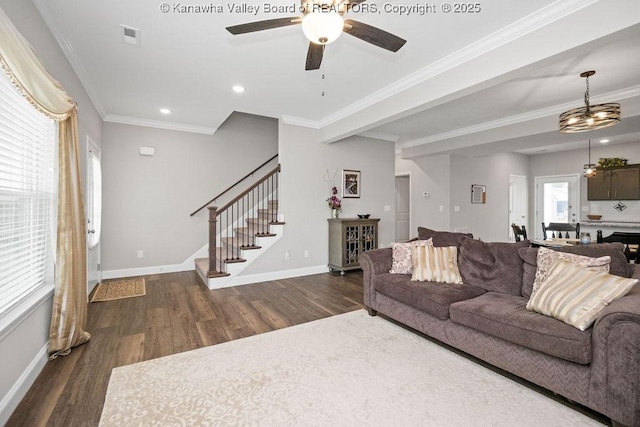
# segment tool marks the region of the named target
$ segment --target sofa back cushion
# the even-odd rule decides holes
[[[620,243],[606,243],[602,244],[576,245],[552,249],[556,251],[571,253],[585,256],[595,258],[606,256],[610,256],[609,273],[623,277],[631,277],[633,266],[628,263],[623,251],[624,245]],[[520,248],[518,251],[520,258],[524,261],[523,270],[522,295],[527,298],[531,296],[537,268],[537,258],[538,248]]]
[[[489,291],[493,291],[520,296],[523,276],[523,262],[518,253],[518,249],[528,247],[531,243],[527,240],[515,243],[494,242],[490,243],[472,239],[464,239],[461,244],[458,260],[460,272],[464,283],[476,286]]]
[[[468,239],[472,239],[473,235],[469,233],[459,233],[453,232],[437,231],[422,227],[418,227],[418,240],[425,240],[432,239],[433,246],[437,247],[454,246],[459,248],[462,241]]]

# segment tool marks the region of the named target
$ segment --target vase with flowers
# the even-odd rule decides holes
[[[326,201],[332,213],[332,218],[338,218],[338,213],[341,209],[341,200],[338,196],[338,190],[335,184],[335,178],[338,172],[337,168],[334,174],[332,179],[329,174],[329,169],[326,170],[324,178],[328,185],[330,190],[330,197],[326,199]]]
[[[332,211],[332,218],[337,218],[338,216],[338,211],[341,210],[341,199],[337,197],[338,191],[337,187],[333,186],[331,189],[331,196],[325,201],[327,201],[329,206]]]

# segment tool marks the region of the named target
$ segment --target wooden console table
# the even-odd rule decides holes
[[[359,260],[360,254],[368,250],[375,249],[378,247],[378,225],[379,219],[337,218],[339,219],[329,219],[329,257],[328,266],[331,272],[335,270],[340,271],[343,276],[346,270],[360,269]]]

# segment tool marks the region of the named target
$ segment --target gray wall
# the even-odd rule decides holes
[[[2,364],[0,371],[0,426],[4,423],[29,387],[46,361],[46,351],[51,313],[51,295],[49,295],[6,327],[6,323],[0,322],[4,327],[0,328],[0,357]],[[102,122],[100,117],[71,67],[31,1],[0,0],[0,6],[22,34],[31,44],[51,75],[58,80],[79,105],[79,125],[81,162],[86,158],[86,136],[90,136],[97,145],[101,145]]]
[[[468,229],[475,237],[487,241],[508,241],[509,202],[508,197],[509,174],[529,175],[528,156],[512,153],[506,153],[482,157],[465,157],[449,155],[431,156],[408,160],[396,156],[396,174],[403,174],[407,172],[411,173],[412,219],[412,237],[417,236],[417,227],[422,226],[438,230]],[[487,191],[487,204],[472,204],[470,193],[472,184],[486,185]],[[455,211],[455,206],[459,206],[459,211]],[[424,197],[424,192],[428,193],[428,197]]]
[[[208,209],[203,210],[191,218],[190,213],[277,153],[277,120],[234,112],[220,127],[214,135],[206,135],[112,123],[104,124],[102,163],[104,175],[103,190],[103,225],[102,258],[103,270],[108,277],[109,271],[130,269],[133,276],[139,268],[180,264],[208,243]],[[151,157],[138,155],[140,146],[155,147],[155,155]],[[143,258],[137,258],[137,251],[143,251]]]
[[[485,241],[509,241],[509,174],[529,176],[529,160],[526,155],[511,153],[503,153],[494,155],[481,157],[452,157],[451,168],[451,203],[453,207],[460,206],[460,211],[451,210],[451,229],[468,228],[475,238],[479,238]],[[471,204],[471,188],[472,184],[485,185],[487,193],[485,204]]]
[[[410,238],[417,237],[417,228],[421,226],[437,230],[450,230],[451,201],[450,190],[450,176],[451,160],[450,155],[441,155],[424,157],[413,160],[406,160],[397,155],[395,159],[395,174],[409,174],[411,178],[411,228]],[[428,197],[424,197],[424,192],[428,193]]]
[[[284,124],[280,120],[279,133],[279,148],[282,171],[280,179],[281,189],[281,212],[285,215],[284,237],[246,270],[242,275],[263,274],[271,272],[286,271],[302,274],[321,271],[326,271],[328,258],[328,219],[332,215],[325,200],[330,196],[329,187],[324,178],[326,171],[331,175],[337,170],[336,185],[340,187],[342,169],[360,170],[362,180],[361,199],[344,199],[340,218],[357,217],[357,213],[370,213],[372,218],[380,218],[379,229],[380,246],[388,245],[394,238],[393,222],[394,218],[393,206],[395,194],[394,171],[394,147],[390,142],[355,136],[332,144],[318,143],[318,130]],[[288,251],[292,256],[286,261],[284,254]],[[309,250],[309,258],[304,257],[304,250]],[[390,211],[383,210],[385,205],[390,206]]]

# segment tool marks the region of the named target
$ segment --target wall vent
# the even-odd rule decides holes
[[[140,47],[140,30],[129,26],[124,25],[120,25],[122,34],[123,40],[126,44],[134,45]]]

